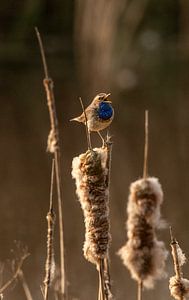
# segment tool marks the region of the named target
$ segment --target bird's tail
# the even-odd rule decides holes
[[[78,117],[76,117],[72,119],[70,119],[70,121],[74,121],[81,122],[83,121],[80,116]]]

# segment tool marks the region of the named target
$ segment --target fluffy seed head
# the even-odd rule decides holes
[[[184,265],[186,262],[186,257],[179,245],[177,242],[176,247],[176,249],[178,258],[178,262],[180,267]],[[173,251],[172,249],[172,253],[173,255]]]
[[[128,214],[127,227],[127,234],[128,240],[126,244],[120,249],[118,253],[123,261],[124,265],[130,270],[132,278],[138,281],[142,281],[145,288],[152,288],[155,280],[163,278],[166,274],[164,270],[167,253],[163,242],[157,240],[155,233],[155,229],[158,228],[161,223],[160,212],[160,206],[163,201],[163,192],[157,178],[153,178],[142,179],[138,180],[131,184],[128,204],[127,209]]]
[[[108,172],[107,165],[107,149],[97,148],[92,151],[88,151],[80,156],[74,158],[72,164],[72,175],[76,182],[76,192],[78,196],[84,215],[86,232],[85,233],[85,241],[83,249],[85,258],[94,264],[98,265],[100,259],[105,258],[107,254],[110,239],[109,228],[109,220],[108,197],[108,189],[106,180]]]
[[[169,282],[169,286],[170,292],[173,298],[179,300],[185,298],[189,296],[189,280],[188,280],[184,278],[179,279],[175,276],[174,276],[170,278]]]

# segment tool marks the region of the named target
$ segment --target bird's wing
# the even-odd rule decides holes
[[[86,113],[87,121],[91,118],[91,114],[94,112],[94,108],[93,105],[89,105],[85,110],[85,114],[83,113],[79,116],[70,120],[71,121],[75,121],[83,123],[85,123],[85,115]],[[95,109],[96,111],[96,108]]]

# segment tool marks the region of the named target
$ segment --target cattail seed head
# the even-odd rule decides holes
[[[72,175],[76,182],[76,192],[78,196],[80,203],[84,213],[85,223],[85,241],[83,249],[85,258],[92,263],[98,265],[100,259],[107,257],[107,255],[110,239],[109,226],[110,228],[109,221],[108,196],[109,193],[107,183],[107,176],[108,172],[107,163],[107,148],[97,148],[93,150],[94,151],[89,150],[85,153],[79,156],[74,158],[72,164]]]
[[[189,297],[189,280],[184,278],[183,277],[182,271],[182,267],[186,262],[186,257],[175,238],[174,238],[172,234],[172,230],[170,227],[171,239],[171,251],[173,259],[175,274],[175,276],[172,276],[169,281],[169,287],[170,293],[173,298],[177,300],[184,300],[184,299]]]
[[[184,265],[186,262],[186,257],[184,253],[180,247],[178,243],[176,243],[176,246],[175,244],[178,258],[178,263],[180,267]],[[172,255],[174,255],[173,250],[172,248]]]
[[[155,229],[159,227],[161,223],[160,206],[163,201],[163,192],[157,178],[153,178],[142,179],[138,180],[131,184],[128,204],[127,209],[128,216],[127,225],[127,234],[128,240],[126,244],[120,249],[118,253],[123,261],[124,265],[130,270],[132,278],[139,282],[142,281],[145,288],[152,288],[155,280],[163,278],[166,274],[164,270],[167,253],[163,242],[157,240],[155,233]]]
[[[188,280],[184,278],[179,279],[175,276],[174,276],[170,278],[169,283],[169,287],[171,295],[173,298],[179,300],[184,298],[189,297],[189,280]]]

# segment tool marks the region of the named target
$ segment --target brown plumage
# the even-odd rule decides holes
[[[85,109],[85,113],[84,115],[84,112],[79,116],[70,120],[71,121],[76,121],[85,124],[86,120],[85,119],[85,115],[86,113],[87,123],[87,124],[89,131],[96,131],[96,132],[100,131],[104,129],[110,125],[113,119],[114,115],[114,111],[111,105],[111,101],[107,100],[110,95],[110,94],[103,93],[97,94],[89,106]]]

